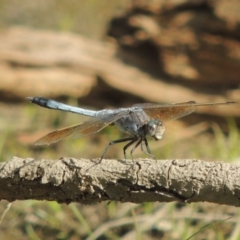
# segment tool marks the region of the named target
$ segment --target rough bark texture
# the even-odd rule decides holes
[[[221,162],[208,162],[194,159],[178,160],[161,160],[157,161],[144,159],[134,160],[102,160],[101,164],[96,164],[98,160],[79,159],[65,158],[57,160],[45,160],[23,159],[15,157],[10,161],[1,163],[0,168],[0,200],[5,199],[9,201],[30,199],[54,201],[61,203],[66,203],[77,202],[87,204],[104,201],[106,200],[111,201],[132,202],[136,203],[160,201],[160,202],[183,201],[188,203],[205,201],[219,204],[223,204],[235,206],[240,206],[240,175],[239,166]]]

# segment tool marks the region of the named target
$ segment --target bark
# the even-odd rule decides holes
[[[56,201],[60,203],[67,203],[76,202],[87,204],[104,201],[115,201],[139,203],[157,201],[162,202],[181,201],[190,203],[193,202],[201,202],[205,201],[220,204],[236,206],[240,206],[240,173],[238,165],[221,162],[209,162],[195,159],[169,160],[159,160],[159,161],[147,159],[132,160],[107,160],[103,159],[101,163],[97,162],[100,160],[64,158],[57,160],[38,160],[30,158],[26,159],[15,157],[13,159],[0,165],[0,200],[4,199],[9,201],[31,199],[52,201]]]

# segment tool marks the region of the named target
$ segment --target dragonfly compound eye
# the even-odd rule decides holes
[[[160,120],[154,119],[155,120],[150,120],[147,124],[147,129],[146,134],[149,136],[151,136],[157,140],[161,139],[163,134],[165,130],[165,128],[163,124]]]

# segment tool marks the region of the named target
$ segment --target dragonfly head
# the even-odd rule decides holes
[[[154,120],[150,120],[146,125],[145,127],[146,132],[145,132],[147,136],[151,136],[152,137],[156,140],[160,140],[161,139],[163,134],[165,130],[165,126],[164,126],[163,122],[157,119],[152,119]]]

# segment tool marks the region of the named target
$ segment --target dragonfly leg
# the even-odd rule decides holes
[[[142,141],[142,137],[136,144],[133,148],[130,153],[132,158],[133,161],[133,154],[132,156],[133,153]]]
[[[136,137],[130,137],[128,138],[120,139],[109,142],[109,144],[108,144],[103,152],[102,157],[101,155],[100,161],[102,160],[107,151],[109,147],[115,144],[128,141],[132,141],[130,142],[131,144],[129,145],[134,144],[132,143],[136,141]],[[125,154],[126,146],[128,147],[129,143],[124,147],[124,155],[126,159],[126,152]]]
[[[125,145],[123,149],[125,158],[126,160],[126,152],[127,148],[131,146],[132,144],[138,140],[138,137],[136,137],[132,138],[132,142],[131,140],[127,145]],[[132,157],[132,152],[131,155]]]
[[[144,141],[141,141],[141,151],[144,152],[145,152],[144,147],[144,143],[143,145]]]
[[[142,151],[153,158],[154,159],[156,159],[156,157],[152,154],[148,144],[148,142],[146,138],[147,137],[145,137],[142,142],[144,142],[146,147],[146,151],[143,147],[143,143],[142,146]]]

